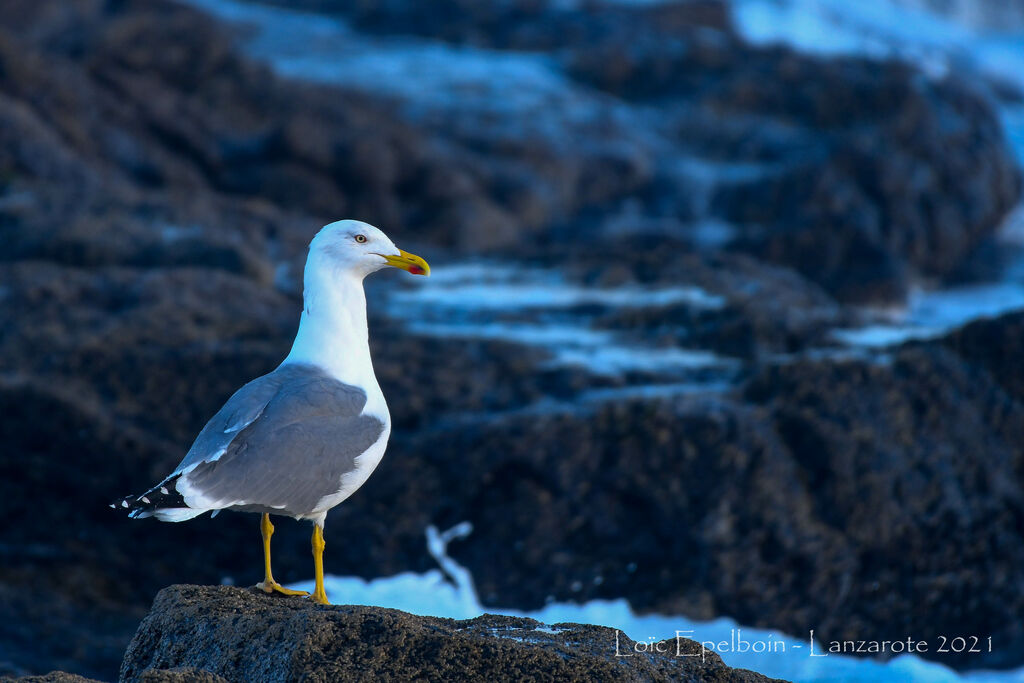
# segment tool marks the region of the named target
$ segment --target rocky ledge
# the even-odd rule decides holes
[[[545,625],[532,619],[490,615],[464,621],[418,616],[391,609],[357,606],[317,606],[305,600],[269,597],[251,589],[178,585],[161,590],[126,652],[120,674],[121,682],[152,681],[432,680],[687,681],[770,681],[758,673],[726,667],[715,653],[703,652],[699,643],[684,639],[665,643],[665,652],[616,657],[616,651],[632,654],[634,642],[611,628],[573,624]]]

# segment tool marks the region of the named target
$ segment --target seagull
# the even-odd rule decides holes
[[[363,279],[368,275],[389,265],[417,275],[430,275],[426,260],[397,248],[380,229],[358,220],[342,220],[324,226],[311,241],[304,271],[303,311],[291,351],[277,369],[241,387],[207,423],[175,471],[142,495],[126,497],[111,506],[127,511],[132,518],[155,517],[162,521],[181,522],[207,512],[228,509],[261,514],[265,579],[256,586],[269,594],[310,595],[306,592],[287,589],[272,578],[270,542],[274,530],[270,514],[312,520],[315,587],[310,600],[329,605],[323,582],[323,530],[327,512],[350,496],[365,483],[384,455],[391,428],[390,415],[371,363]]]

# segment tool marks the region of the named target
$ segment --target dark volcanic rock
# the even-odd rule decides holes
[[[1024,338],[1024,312],[1016,312],[993,318],[976,321],[944,337],[942,343],[972,364],[988,371],[996,382],[1018,401],[1024,402],[1024,375],[1021,371],[1024,355],[1021,342]]]
[[[361,521],[354,506],[333,513],[345,527],[376,538],[370,545],[394,543],[397,535],[416,543],[420,524],[471,521],[475,532],[451,550],[472,572],[483,601],[538,607],[548,600],[585,600],[627,595],[635,608],[709,618],[718,614],[804,636],[811,627],[823,638],[850,639],[864,633],[879,637],[992,634],[995,643],[1024,643],[1017,614],[1024,606],[1016,588],[1022,578],[1024,406],[1010,397],[988,373],[935,344],[897,351],[891,359],[795,359],[763,368],[738,398],[625,399],[455,423],[446,429],[394,437],[393,452],[403,455],[386,461],[364,492],[373,514]],[[1012,646],[957,661],[970,666],[1010,664]],[[378,533],[369,520],[394,512],[397,525]],[[412,525],[400,510],[409,496],[409,514],[431,510]]]
[[[616,310],[598,318],[597,324],[614,329],[656,333],[675,326],[680,330],[676,340],[682,345],[711,350],[725,357],[755,360],[829,344],[828,331],[838,327],[855,326],[856,317],[821,288],[792,270],[759,261],[745,254],[727,253],[705,254],[677,254],[669,260],[663,257],[677,246],[668,241],[654,241],[654,248],[624,260],[615,256],[631,249],[627,240],[608,244],[571,248],[563,268],[578,277],[584,286],[598,286],[632,284],[668,286],[686,284],[696,287],[721,301],[721,306],[700,307],[678,306],[653,306]]]
[[[321,607],[300,599],[274,599],[258,592],[221,587],[173,586],[158,593],[150,615],[142,622],[125,656],[120,677],[122,683],[181,680],[169,673],[180,667],[209,672],[229,681],[370,680],[448,680],[471,681],[525,680],[552,681],[770,681],[757,673],[727,668],[713,652],[702,658],[700,644],[689,640],[665,641],[670,654],[616,658],[616,631],[603,627],[561,623],[550,628],[531,619],[486,615],[466,621],[414,616],[400,611],[373,607],[339,606]],[[632,648],[634,642],[619,634],[620,648]]]
[[[812,507],[806,512],[840,551],[830,563],[832,589],[816,615],[836,636],[853,637],[855,632],[881,634],[915,633],[930,640],[938,636],[990,634],[1006,648],[982,658],[986,665],[1007,665],[1016,660],[1008,654],[1024,644],[1024,630],[1016,616],[1024,607],[1018,586],[1023,577],[1017,568],[1024,559],[1024,450],[1024,406],[1001,389],[997,378],[935,343],[896,351],[874,363],[859,361],[803,361],[769,368],[746,388],[746,398],[768,409],[772,425],[799,471],[800,490],[807,492]],[[958,663],[975,667],[983,663],[965,656]]]
[[[263,0],[270,3],[341,15],[361,29],[372,33],[417,35],[457,44],[468,44],[493,48],[519,50],[556,50],[571,45],[585,45],[600,41],[615,42],[628,40],[645,31],[669,34],[700,28],[731,31],[728,6],[720,0],[690,0],[684,3],[671,3],[634,7],[605,3],[596,11],[581,12],[576,8],[555,2],[530,0],[496,3],[481,3],[470,0],[439,0],[428,7],[416,2],[349,2],[345,0]]]
[[[227,679],[207,671],[190,667],[177,667],[170,669],[149,669],[142,674],[139,680],[143,683],[227,683]]]
[[[978,94],[957,80],[931,81],[907,64],[848,58],[819,60],[784,49],[753,49],[723,34],[711,50],[702,48],[698,37],[675,47],[657,43],[646,53],[621,57],[616,50],[637,50],[616,43],[603,52],[582,52],[575,67],[577,75],[627,97],[658,102],[671,98],[691,105],[679,126],[680,136],[704,138],[699,142],[709,156],[724,160],[763,164],[761,172],[714,189],[710,213],[741,228],[735,247],[753,252],[766,260],[790,265],[845,301],[897,300],[903,296],[909,268],[933,277],[952,275],[968,253],[993,233],[1021,195],[1021,176],[998,119]],[[746,133],[735,143],[737,125],[714,122],[747,115],[762,129]],[[702,125],[692,126],[695,107]]]
[[[0,187],[22,198],[16,206],[0,208],[20,245],[14,255],[70,254],[77,260],[115,259],[147,266],[147,261],[225,261],[232,270],[252,270],[253,252],[267,237],[287,241],[294,224],[280,209],[302,210],[316,226],[349,214],[384,227],[394,236],[433,232],[437,242],[463,237],[486,244],[489,223],[480,218],[501,212],[479,186],[479,174],[437,149],[425,135],[402,123],[380,103],[355,93],[284,81],[236,53],[230,34],[198,12],[172,2],[40,3],[12,0],[0,9]],[[156,250],[163,225],[196,226],[217,234]],[[128,224],[129,234],[103,234],[113,223]],[[71,223],[56,239],[40,239],[58,227]],[[308,222],[301,232],[301,245],[308,241]],[[245,235],[248,245],[238,245],[238,235]],[[91,229],[93,240],[81,239]],[[74,246],[85,244],[84,256]]]
[[[681,106],[676,136],[704,156],[725,162],[760,165],[760,170],[712,189],[710,214],[741,229],[734,247],[750,251],[764,259],[792,266],[844,301],[900,300],[910,270],[941,277],[952,275],[968,253],[993,233],[1022,194],[1021,175],[997,116],[981,94],[954,78],[935,81],[906,63],[858,58],[817,59],[785,48],[753,48],[728,31],[704,30],[666,36],[651,31],[632,41],[608,41],[574,50],[569,67],[574,76],[625,98],[649,104]]]
[[[44,675],[27,676],[18,678],[0,678],[5,683],[97,683],[101,683],[94,679],[86,678],[79,675],[60,671],[55,671]]]
[[[181,568],[191,565],[196,581],[219,582],[225,575],[223,560],[238,549],[210,562],[181,562],[181,556],[166,553],[166,540],[186,546],[197,530],[180,527],[162,540],[104,507],[110,499],[163,476],[179,459],[194,433],[241,383],[272,368],[283,355],[297,314],[286,298],[247,279],[215,269],[154,269],[144,276],[137,270],[117,268],[82,269],[24,262],[0,265],[4,291],[0,308],[20,325],[0,329],[0,433],[6,445],[0,456],[0,470],[6,482],[0,510],[13,524],[4,538],[0,585],[6,618],[0,621],[0,661],[9,660],[32,672],[59,667],[102,677],[112,676],[127,639],[153,590],[182,577]],[[241,542],[255,532],[238,517],[234,533]],[[138,565],[140,555],[155,561]]]

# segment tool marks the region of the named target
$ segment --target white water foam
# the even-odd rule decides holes
[[[572,82],[553,58],[542,54],[484,49],[419,38],[363,35],[338,18],[234,0],[181,0],[216,17],[247,28],[242,45],[251,56],[271,65],[279,73],[287,77],[357,89],[392,101],[405,116],[427,126],[440,128],[446,136],[471,140],[542,140],[552,148],[567,144],[592,150],[636,150],[641,159],[665,144],[665,140],[654,133],[644,109]]]
[[[718,653],[727,664],[800,683],[840,682],[845,683],[1024,683],[1024,669],[1000,672],[980,671],[961,673],[914,655],[901,655],[887,662],[827,653],[828,643],[816,642],[813,657],[810,642],[769,630],[744,627],[727,618],[699,622],[683,616],[635,614],[626,600],[595,600],[581,604],[552,602],[539,610],[529,611],[481,606],[470,572],[453,560],[447,553],[448,543],[469,534],[473,527],[466,521],[442,533],[430,526],[427,530],[428,549],[442,568],[421,574],[407,573],[368,581],[355,577],[325,577],[325,589],[334,604],[372,605],[398,609],[418,615],[468,619],[487,613],[529,617],[550,625],[573,623],[603,625],[620,631],[634,641],[648,643],[682,636],[705,644],[707,649]],[[311,592],[313,582],[307,581],[290,587]],[[761,653],[751,651],[761,646],[767,649]],[[728,644],[723,648],[714,645],[724,641]],[[745,643],[751,650],[742,652]]]
[[[832,336],[847,344],[870,347],[886,347],[912,340],[924,340],[938,337],[975,320],[994,317],[1024,308],[1024,282],[1002,282],[983,285],[977,285],[938,290],[912,292],[907,307],[895,313],[883,313],[879,316],[893,318],[893,323],[880,323],[858,328],[835,330]]]
[[[592,327],[594,313],[584,309],[595,306],[615,311],[680,304],[696,310],[716,310],[725,305],[725,299],[694,286],[641,287],[633,284],[616,287],[586,287],[566,282],[558,271],[528,266],[479,262],[438,267],[435,277],[417,287],[391,292],[387,305],[388,313],[405,321],[408,330],[420,334],[445,338],[483,339],[510,342],[543,349],[551,355],[550,365],[582,367],[594,375],[616,376],[629,371],[677,373],[701,369],[732,370],[737,362],[706,350],[657,346],[630,339],[620,332]]]
[[[633,286],[614,288],[589,288],[567,284],[530,282],[504,285],[470,284],[448,288],[424,288],[397,293],[393,298],[404,303],[415,303],[447,308],[462,308],[471,307],[478,310],[523,310],[535,308],[565,308],[577,306],[596,305],[621,308],[661,307],[684,302],[693,308],[713,309],[720,308],[725,301],[719,297],[714,297],[695,287],[642,288]]]
[[[876,58],[898,57],[918,64],[925,72],[935,77],[942,77],[954,68],[971,70],[1024,88],[1024,34],[975,30],[920,7],[907,6],[887,0],[732,0],[733,17],[740,32],[750,41],[759,44],[784,43],[804,52],[827,55],[858,55]]]

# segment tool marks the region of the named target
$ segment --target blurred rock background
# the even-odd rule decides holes
[[[850,55],[753,42],[766,12],[786,12],[786,3],[704,0],[667,3],[406,1],[250,3],[230,0],[4,0],[0,16],[0,674],[63,669],[110,680],[155,591],[171,583],[255,583],[261,554],[255,517],[230,514],[180,525],[128,521],[106,503],[151,484],[175,466],[200,428],[236,387],[280,363],[297,326],[305,246],[320,225],[344,216],[373,222],[435,267],[426,283],[382,275],[368,283],[375,364],[395,422],[390,452],[366,487],[328,517],[327,567],[335,574],[375,577],[432,567],[422,530],[469,520],[475,529],[451,554],[471,570],[486,604],[530,609],[548,602],[626,597],[636,609],[706,618],[723,615],[800,636],[813,627],[822,639],[992,635],[993,653],[945,658],[954,667],[997,667],[1024,664],[1024,395],[1020,343],[1024,320],[1020,152],[1024,147],[1024,84],[996,68],[999,44],[966,42],[977,22],[952,6],[898,2],[899,11],[941,10],[966,33]],[[275,574],[296,581],[309,575],[307,527],[283,521],[275,540]],[[823,36],[826,49],[852,40],[839,32]]]

